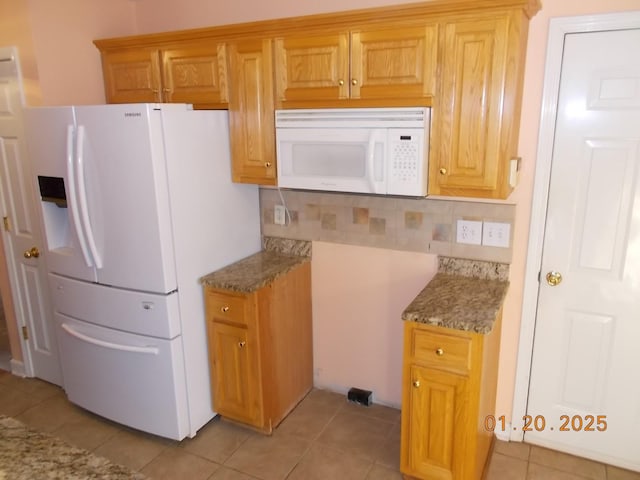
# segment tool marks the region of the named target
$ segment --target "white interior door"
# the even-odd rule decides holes
[[[526,441],[640,471],[640,443],[636,440],[640,427],[640,386],[636,371],[640,363],[640,350],[637,345],[640,334],[640,113],[640,56],[636,53],[640,40],[640,29],[567,34],[565,38],[543,253],[527,414],[533,420],[525,436]]]
[[[44,250],[41,238],[40,225],[36,212],[31,172],[25,153],[25,145],[23,129],[23,100],[16,49],[0,49],[0,55],[3,59],[0,74],[0,192],[2,199],[2,215],[5,219],[2,231],[16,315],[20,327],[26,327],[28,334],[24,353],[27,372],[52,383],[61,385],[62,377],[59,363],[55,332],[51,312],[43,257],[38,253]]]

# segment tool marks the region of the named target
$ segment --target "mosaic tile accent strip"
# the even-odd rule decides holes
[[[507,203],[421,198],[407,198],[324,192],[315,192],[281,189],[281,193],[288,211],[286,226],[273,224],[273,208],[283,202],[276,187],[260,187],[261,228],[263,236],[312,241],[313,240],[428,253],[443,256],[510,264],[512,256],[512,247],[505,248],[460,244],[456,243],[457,219],[468,219],[515,224],[515,206]]]

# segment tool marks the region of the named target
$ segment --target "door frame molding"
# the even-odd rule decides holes
[[[556,121],[565,36],[572,33],[579,33],[640,28],[640,12],[622,12],[618,13],[550,18],[538,141],[528,245],[527,250],[520,333],[516,370],[516,378],[513,401],[512,418],[522,418],[527,411],[531,367],[539,288],[538,276],[541,269],[543,244],[544,238]],[[509,428],[509,440],[522,442],[524,438],[524,432],[520,429],[513,430]]]

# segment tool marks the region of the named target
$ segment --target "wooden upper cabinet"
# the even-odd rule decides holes
[[[344,106],[343,101],[348,100],[361,106],[406,105],[429,104],[435,90],[438,30],[437,23],[419,26],[386,28],[373,30],[357,30],[335,34],[287,37],[276,40],[276,81],[277,99],[283,107],[316,106]]]
[[[216,104],[227,104],[228,98],[225,44],[212,42],[209,44],[184,46],[162,50],[163,81],[163,89],[164,101],[176,103],[190,103],[203,105]]]
[[[229,116],[233,182],[276,185],[276,171],[273,74],[273,45],[271,39],[234,41],[228,45],[229,77]]]
[[[215,108],[225,106],[228,100],[226,65],[226,52],[224,43],[212,42],[204,42],[200,44],[186,44],[177,46],[158,48],[131,48],[103,51],[102,58],[107,103],[158,102],[190,103],[200,107]]]
[[[509,175],[511,159],[516,157],[517,141],[526,32],[522,14],[515,12],[500,15],[484,16],[448,21],[442,27],[442,55],[440,87],[434,107],[429,179],[429,194],[493,198],[506,198],[511,190]]]
[[[107,103],[122,103],[155,102],[161,101],[161,91],[162,85],[160,65],[160,53],[158,49],[135,48],[103,52],[102,57],[103,72],[105,84],[105,91]]]

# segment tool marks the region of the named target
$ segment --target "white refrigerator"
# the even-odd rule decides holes
[[[203,295],[199,277],[261,250],[257,186],[231,183],[227,111],[195,111],[183,104],[125,104],[91,106],[27,108],[25,113],[27,146],[40,200],[46,246],[45,259],[49,275],[64,389],[70,401],[99,415],[140,430],[178,440],[191,436],[213,417],[210,388]]]

